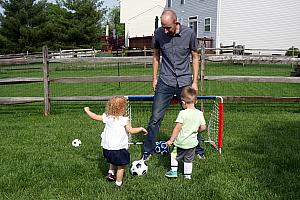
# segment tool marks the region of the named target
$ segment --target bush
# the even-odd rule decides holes
[[[300,55],[300,52],[298,48],[292,47],[290,48],[289,48],[285,54],[287,56],[298,56],[299,53]]]

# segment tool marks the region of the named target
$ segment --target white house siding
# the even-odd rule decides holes
[[[155,27],[155,17],[158,16],[159,18],[165,6],[166,0],[120,0],[120,19],[121,23],[125,23],[125,38],[126,46],[128,46],[128,38],[134,37],[138,37],[149,36],[153,35]]]
[[[300,48],[300,0],[225,0],[220,0],[220,6],[219,10],[220,18],[219,36],[218,41],[226,45],[230,45],[233,41],[237,44],[245,45],[246,48],[273,49],[287,49],[292,46]]]
[[[197,37],[200,38],[204,38],[204,37],[213,39],[213,47],[215,47],[216,34],[217,28],[217,6],[218,0],[185,0],[185,4],[181,5],[181,0],[173,0],[172,3],[172,9],[177,13],[178,17],[183,19],[183,23],[184,25],[188,25],[188,18],[192,16],[198,16],[198,32]],[[206,18],[211,18],[211,32],[205,32],[204,29],[204,19]]]

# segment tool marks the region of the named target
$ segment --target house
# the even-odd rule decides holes
[[[149,41],[151,41],[151,37],[153,36],[155,28],[155,18],[160,16],[164,8],[165,8],[166,0],[120,0],[120,22],[125,24],[125,45],[126,47],[130,46],[129,41],[131,39],[135,39],[131,42],[135,44],[139,47],[143,46],[143,41],[146,42],[145,46],[149,47]],[[158,22],[158,23],[160,27],[160,22]],[[146,37],[144,41],[143,37]],[[150,40],[149,39],[150,36]]]
[[[209,0],[166,0],[166,7],[170,8],[176,11],[178,19],[181,23],[190,27],[196,32],[198,38],[210,38],[212,41],[212,47],[219,48],[221,44],[225,45],[230,45],[234,42],[241,45],[245,45],[246,49],[287,49],[293,46],[300,48],[300,0],[288,0],[284,1],[280,0]],[[285,52],[273,52],[272,53],[284,54]]]

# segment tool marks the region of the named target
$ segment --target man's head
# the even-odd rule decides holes
[[[168,9],[164,10],[161,16],[161,24],[164,29],[165,33],[171,36],[175,35],[176,31],[176,27],[177,17],[176,13],[172,10],[171,9]]]

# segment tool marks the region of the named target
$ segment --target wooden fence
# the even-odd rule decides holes
[[[150,56],[134,57],[123,57],[81,58],[77,57],[71,59],[67,58],[57,59],[49,59],[47,47],[43,47],[43,56],[42,60],[43,66],[43,78],[18,77],[14,78],[6,78],[0,79],[0,84],[23,84],[35,82],[44,82],[44,97],[0,97],[0,104],[11,104],[20,103],[39,102],[44,101],[44,114],[47,115],[50,113],[50,101],[90,101],[107,100],[109,97],[93,96],[83,96],[61,97],[51,97],[49,91],[49,86],[50,82],[69,83],[88,83],[111,82],[152,82],[152,76],[107,76],[85,77],[73,77],[49,78],[49,62],[62,62],[66,63],[83,60],[86,62],[120,63],[151,63],[152,57]],[[296,77],[261,76],[205,76],[205,65],[206,61],[219,62],[246,63],[291,64],[300,64],[300,58],[280,56],[255,56],[247,55],[249,56],[241,55],[205,55],[206,48],[203,46],[200,51],[201,56],[200,57],[201,72],[200,81],[200,95],[204,95],[204,81],[208,80],[227,81],[250,82],[290,83],[300,83],[300,78]],[[300,97],[277,97],[261,96],[257,97],[243,96],[224,96],[224,99],[230,101],[264,101],[287,102],[300,102]],[[10,68],[0,68],[0,70],[13,70]],[[17,62],[13,58],[10,63],[14,64]],[[3,60],[0,58],[0,65],[2,65]],[[7,64],[9,60],[5,59],[4,63]]]

